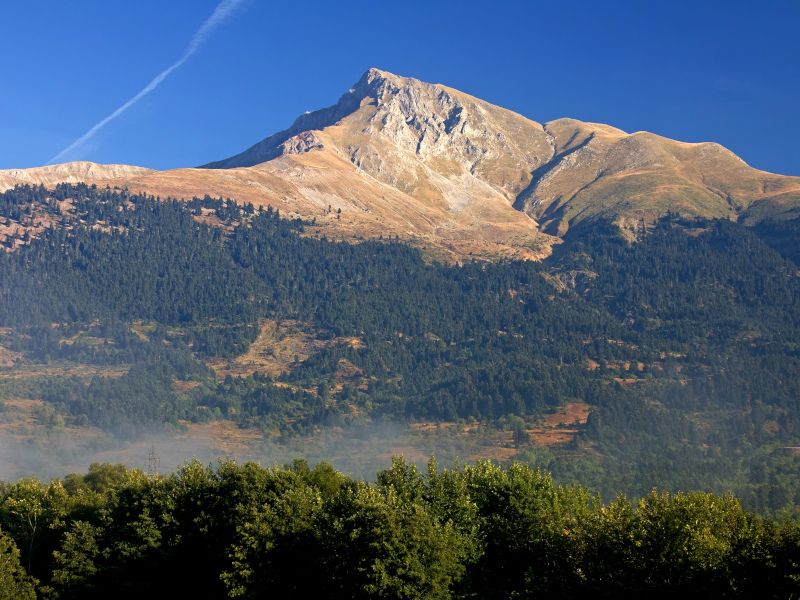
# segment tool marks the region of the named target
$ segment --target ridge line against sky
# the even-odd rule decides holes
[[[153,91],[176,70],[184,64],[198,51],[212,31],[226,20],[246,0],[222,0],[216,7],[214,11],[203,23],[193,36],[183,54],[178,60],[162,71],[141,90],[106,117],[95,124],[84,134],[47,161],[47,164],[52,164],[57,162],[86,143],[98,132],[109,123],[120,116],[139,101]]]

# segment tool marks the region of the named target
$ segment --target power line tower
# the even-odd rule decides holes
[[[147,475],[152,478],[158,476],[159,472],[160,462],[160,458],[156,451],[154,446],[151,446],[148,452],[147,461]]]

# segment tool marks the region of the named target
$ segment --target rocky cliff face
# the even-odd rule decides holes
[[[371,68],[334,106],[300,116],[290,128],[264,139],[239,155],[207,165],[209,169],[253,166],[287,153],[292,154],[324,147],[323,138],[361,168],[377,174],[382,172],[380,154],[391,153],[382,159],[394,158],[396,153],[414,156],[421,162],[438,159],[453,161],[472,173],[489,170],[492,163],[506,164],[512,156],[520,161],[515,167],[520,168],[550,157],[553,150],[541,125],[518,115],[446,87],[398,76]],[[374,143],[385,147],[371,148]]]
[[[404,193],[442,202],[451,210],[461,210],[476,197],[489,196],[511,203],[530,181],[532,170],[554,156],[554,146],[550,137],[540,124],[452,89],[398,76],[371,68],[334,106],[302,116],[288,129],[267,138],[238,155],[206,166],[210,168],[250,167],[285,155],[296,155],[311,151],[330,152],[354,165],[359,171]]]

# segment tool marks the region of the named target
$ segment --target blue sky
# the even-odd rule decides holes
[[[629,131],[646,130],[685,141],[718,141],[757,168],[800,176],[800,2],[741,1],[695,2],[533,2],[492,1],[318,2],[243,0],[241,7],[209,35],[197,52],[153,91],[65,158],[133,164],[157,168],[192,166],[231,155],[291,123],[298,114],[333,103],[367,68],[374,66],[427,81],[444,83],[541,121],[565,116],[607,123]],[[0,43],[0,168],[42,165],[143,88],[155,76],[181,57],[193,35],[219,4],[215,0],[110,2],[104,0],[5,2]]]

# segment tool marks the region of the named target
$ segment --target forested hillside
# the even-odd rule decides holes
[[[455,267],[431,262],[413,248],[389,239],[350,245],[310,235],[307,222],[284,220],[277,212],[208,197],[179,202],[80,185],[20,187],[0,195],[0,218],[28,229],[5,239],[9,250],[0,257],[0,345],[13,364],[0,370],[0,398],[28,397],[43,400],[66,426],[95,426],[127,440],[181,421],[229,420],[272,437],[312,436],[329,427],[356,427],[380,421],[470,423],[497,430],[512,430],[517,459],[548,468],[560,482],[587,482],[607,499],[620,491],[639,497],[655,486],[678,490],[736,491],[747,507],[770,513],[793,511],[800,502],[800,460],[793,448],[800,445],[800,279],[795,251],[797,226],[790,223],[752,230],[728,221],[689,221],[670,214],[630,244],[612,224],[601,224],[569,241],[547,262],[470,263]],[[215,366],[245,354],[267,321],[301,328],[311,350],[290,359],[280,372],[223,373]],[[589,418],[568,442],[543,445],[530,433],[549,413],[570,403],[588,406]],[[98,365],[114,369],[114,376],[60,376],[63,365]],[[45,375],[20,376],[24,365],[50,365]]]

